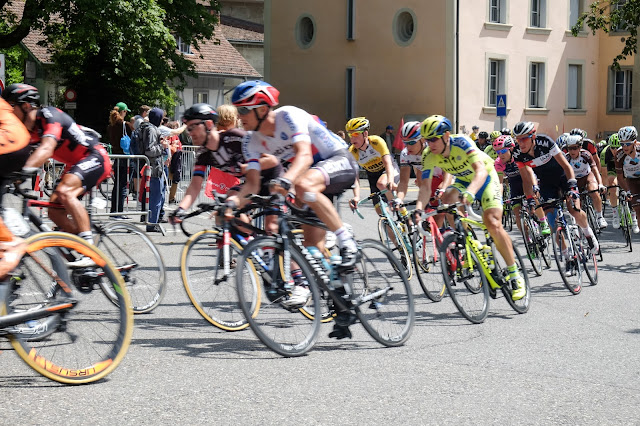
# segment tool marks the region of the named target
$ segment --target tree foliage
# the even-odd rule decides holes
[[[640,25],[640,0],[599,0],[594,2],[589,6],[589,10],[580,16],[576,24],[572,29],[574,37],[582,30],[584,23],[589,27],[595,36],[596,31],[601,30],[607,33],[614,31],[621,31],[627,33],[622,37],[625,43],[621,53],[614,58],[612,65],[614,69],[619,70],[620,68],[619,62],[636,53],[637,53],[637,32]],[[615,8],[618,4],[619,8]]]
[[[201,42],[215,39],[214,26],[218,23],[217,13],[219,6],[216,0],[72,0],[26,0],[21,21],[4,9],[0,13],[0,18],[10,25],[7,31],[0,30],[0,48],[14,45],[27,35],[24,28],[40,30],[45,38],[41,44],[53,52],[54,71],[67,87],[75,89],[78,95],[76,117],[79,122],[101,129],[105,122],[109,110],[119,101],[125,102],[133,109],[142,104],[161,105],[167,108],[174,107],[176,100],[175,91],[183,88],[188,75],[195,75],[194,65],[177,50],[176,37],[181,37],[183,41],[197,47]],[[0,0],[0,7],[7,2],[16,0]]]

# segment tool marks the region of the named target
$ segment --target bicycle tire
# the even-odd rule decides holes
[[[303,355],[312,349],[317,339],[321,322],[321,316],[314,316],[312,320],[301,314],[298,309],[286,308],[280,303],[290,293],[285,288],[280,269],[283,265],[284,251],[283,244],[277,241],[276,237],[267,236],[253,239],[244,249],[237,263],[236,281],[239,303],[252,332],[271,350],[285,357],[294,357]],[[315,312],[321,312],[321,296],[311,268],[298,247],[292,244],[288,247],[292,262],[298,263],[303,279],[307,281],[310,294],[307,304]],[[269,272],[258,273],[261,267],[256,268],[255,263],[260,264],[254,253],[267,248],[274,248],[275,259]],[[256,273],[259,278],[258,282],[242,279],[246,275],[254,277]],[[246,267],[252,272],[243,274]]]
[[[419,283],[426,297],[435,302],[441,301],[447,288],[442,279],[442,273],[438,250],[434,250],[433,237],[430,233],[428,238],[415,231],[412,236],[412,246],[414,266]]]
[[[447,290],[459,312],[469,321],[476,324],[482,323],[487,317],[489,305],[489,292],[487,279],[479,268],[480,262],[475,253],[467,247],[463,236],[455,233],[445,237],[440,247],[440,257],[442,272]],[[467,249],[471,258],[471,265],[463,265]],[[473,278],[480,278],[479,282],[472,285],[467,282]]]
[[[47,232],[34,235],[26,240],[27,252],[16,272],[20,272],[24,277],[21,281],[17,296],[6,308],[9,314],[19,305],[24,307],[31,303],[46,303],[46,291],[54,278],[51,272],[54,259],[50,254],[52,249],[62,248],[75,251],[94,260],[97,265],[88,281],[83,281],[87,276],[75,270],[64,270],[59,278],[72,292],[78,303],[66,313],[60,314],[64,319],[54,333],[43,339],[28,341],[18,336],[8,336],[16,352],[30,367],[47,378],[66,384],[83,384],[97,381],[108,375],[120,364],[128,349],[133,331],[133,313],[129,296],[121,276],[113,264],[102,252],[76,236],[58,232]],[[118,299],[118,304],[113,304],[103,291],[97,289],[101,286],[110,286]]]
[[[520,314],[524,314],[529,310],[531,297],[530,285],[528,273],[525,267],[525,262],[515,246],[513,248],[516,263],[525,282],[526,294],[522,299],[517,300],[513,300],[511,291],[512,289],[507,282],[501,288],[501,289],[505,298],[514,311]],[[491,247],[494,258],[495,267],[492,273],[493,277],[496,282],[500,282],[504,279],[501,277],[508,277],[507,262],[505,261],[497,250],[494,243],[492,242]]]
[[[385,346],[392,347],[403,345],[410,336],[413,329],[415,318],[415,312],[412,293],[408,279],[400,269],[399,277],[397,271],[400,266],[399,262],[387,247],[377,241],[368,239],[359,243],[359,253],[365,268],[359,267],[362,263],[357,263],[354,273],[348,275],[351,279],[350,284],[352,295],[356,295],[352,300],[356,314],[366,331],[378,342]],[[380,293],[377,297],[359,302],[376,293]]]
[[[577,245],[578,252],[580,257],[580,260],[584,267],[584,270],[592,286],[598,284],[598,263],[596,258],[596,254],[591,252],[587,239],[582,229],[578,228],[578,231],[580,235],[580,240]]]
[[[543,271],[542,267],[543,257],[540,252],[537,242],[538,236],[536,232],[534,231],[536,224],[532,223],[533,219],[527,213],[521,213],[521,232],[527,255],[533,270],[536,275],[541,276]]]
[[[223,269],[221,267],[222,251],[218,248],[218,244],[222,239],[222,234],[217,230],[204,230],[191,236],[184,245],[180,263],[183,286],[191,302],[201,316],[217,328],[227,331],[237,331],[246,329],[249,325],[239,305],[236,287],[236,279],[232,276],[225,278]],[[231,259],[237,266],[242,248],[235,240],[231,239],[230,251]],[[257,280],[257,274],[253,278]]]
[[[126,222],[108,222],[102,225],[102,231],[97,233],[95,245],[103,251],[113,261],[123,278],[132,301],[132,306],[134,313],[138,314],[150,312],[160,304],[166,291],[166,267],[160,252],[148,236],[134,225]],[[117,301],[114,294],[106,288],[113,301]]]
[[[389,225],[388,219],[384,217],[380,217],[378,224],[378,233],[381,241],[393,254],[402,266],[404,273],[410,280],[413,274],[411,258],[404,242],[404,236],[396,232],[395,228]],[[389,229],[394,233],[395,244],[389,234]]]
[[[553,249],[555,261],[560,275],[565,286],[572,294],[576,295],[580,293],[582,288],[582,271],[581,262],[577,262],[573,257],[576,252],[576,248],[573,241],[565,228],[556,229],[553,233],[552,240]],[[561,239],[565,241],[569,244],[567,251],[569,258],[566,258],[562,251]]]
[[[588,221],[588,225],[589,225],[596,236],[600,234],[600,230],[594,208],[591,202],[587,202],[586,205],[586,212]]]
[[[631,210],[628,203],[626,201],[622,203],[623,205],[623,210],[624,218],[623,225],[626,242],[626,244],[629,248],[629,252],[633,252],[632,241],[632,221]]]

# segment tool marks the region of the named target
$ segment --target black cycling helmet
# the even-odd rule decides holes
[[[199,103],[193,105],[185,111],[182,118],[183,122],[190,120],[200,119],[201,120],[211,120],[215,123],[218,123],[219,117],[217,113],[211,105],[204,103]]]
[[[486,131],[482,131],[478,133],[478,138],[482,138],[486,139],[490,136],[489,135]]]
[[[36,107],[40,105],[40,98],[38,89],[31,85],[20,83],[16,83],[8,86],[2,93],[2,98],[11,104],[17,104],[28,103]]]

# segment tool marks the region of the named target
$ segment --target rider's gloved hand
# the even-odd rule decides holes
[[[567,184],[568,182],[569,190],[569,194],[572,198],[576,200],[579,199],[579,193],[577,185],[577,180],[575,179],[568,179]]]
[[[532,210],[535,209],[536,203],[536,202],[535,198],[531,197],[527,197],[525,201],[525,205],[528,209]]]
[[[170,224],[175,225],[181,223],[185,216],[186,216],[186,212],[183,208],[179,207],[177,209],[170,214],[168,219]]]
[[[607,191],[607,187],[605,185],[601,184],[600,184],[598,188],[601,193],[605,193]]]
[[[534,194],[538,194],[540,191],[540,189],[538,185],[533,185],[533,192]]]
[[[414,223],[417,223],[422,220],[422,214],[425,212],[421,209],[417,209],[412,212],[412,215]]]
[[[349,205],[352,211],[353,210],[357,209],[357,208],[359,200],[360,201],[359,197],[355,197],[350,200],[349,201]]]

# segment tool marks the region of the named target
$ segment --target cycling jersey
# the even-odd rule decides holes
[[[484,153],[488,155],[491,159],[495,161],[498,156],[498,155],[491,144],[484,149]]]
[[[615,161],[616,171],[622,171],[625,178],[630,179],[636,179],[640,178],[640,145],[635,144],[635,157],[633,158],[629,156],[624,153],[623,149],[619,149],[616,155]]]
[[[198,152],[193,172],[193,176],[205,177],[207,167],[213,167],[237,177],[243,176],[241,165],[245,163],[242,151],[242,140],[248,133],[240,129],[233,128],[219,134],[220,142],[217,150],[213,151],[203,146]]]
[[[422,151],[418,154],[413,155],[408,153],[408,149],[406,147],[401,151],[400,158],[400,166],[409,166],[413,167],[416,171],[421,172],[422,170]],[[438,167],[433,168],[432,176],[433,178],[440,177],[440,179],[443,175],[443,171]]]
[[[3,176],[16,171],[21,170],[29,156],[31,150],[29,146],[29,142],[30,138],[29,133],[23,123],[13,114],[13,108],[4,99],[0,98],[0,172]]]
[[[601,165],[606,166],[607,174],[615,176],[615,160],[613,152],[611,147],[607,146],[606,148],[601,151],[600,157]]]
[[[56,147],[52,156],[54,160],[64,163],[69,167],[78,163],[84,158],[90,154],[94,153],[99,142],[98,138],[89,138],[80,128],[71,117],[62,111],[54,107],[43,107],[37,112],[36,121],[34,129],[31,133],[31,143],[35,144],[40,142],[43,137],[52,137],[57,143]]]
[[[361,150],[352,145],[349,147],[349,151],[353,156],[358,164],[364,168],[368,172],[378,172],[384,169],[383,157],[390,154],[387,146],[384,140],[378,136],[372,135],[374,136],[368,136],[368,143],[366,149]]]
[[[572,158],[568,152],[565,156],[570,165],[573,167],[575,178],[578,179],[588,176],[592,170],[595,170],[596,166],[595,162],[590,152],[582,148],[577,158]]]
[[[513,154],[514,159],[519,169],[527,166],[531,167],[535,172],[541,182],[551,180],[557,179],[560,175],[564,175],[564,170],[554,157],[561,152],[556,143],[546,135],[536,135],[534,142],[534,152],[533,156],[527,153],[523,153],[517,144]]]
[[[522,186],[522,178],[520,172],[520,170],[517,166],[514,160],[506,164],[499,158],[494,159],[494,166],[496,171],[503,174],[508,179],[510,186]]]
[[[264,153],[273,155],[283,162],[292,162],[295,157],[294,144],[301,141],[310,141],[314,164],[332,157],[338,152],[342,150],[346,152],[347,146],[344,141],[321,124],[319,120],[301,109],[293,106],[284,106],[276,110],[275,128],[273,136],[267,136],[257,131],[250,131],[242,142],[243,155],[247,163],[247,170],[255,169],[260,170],[259,157]]]

